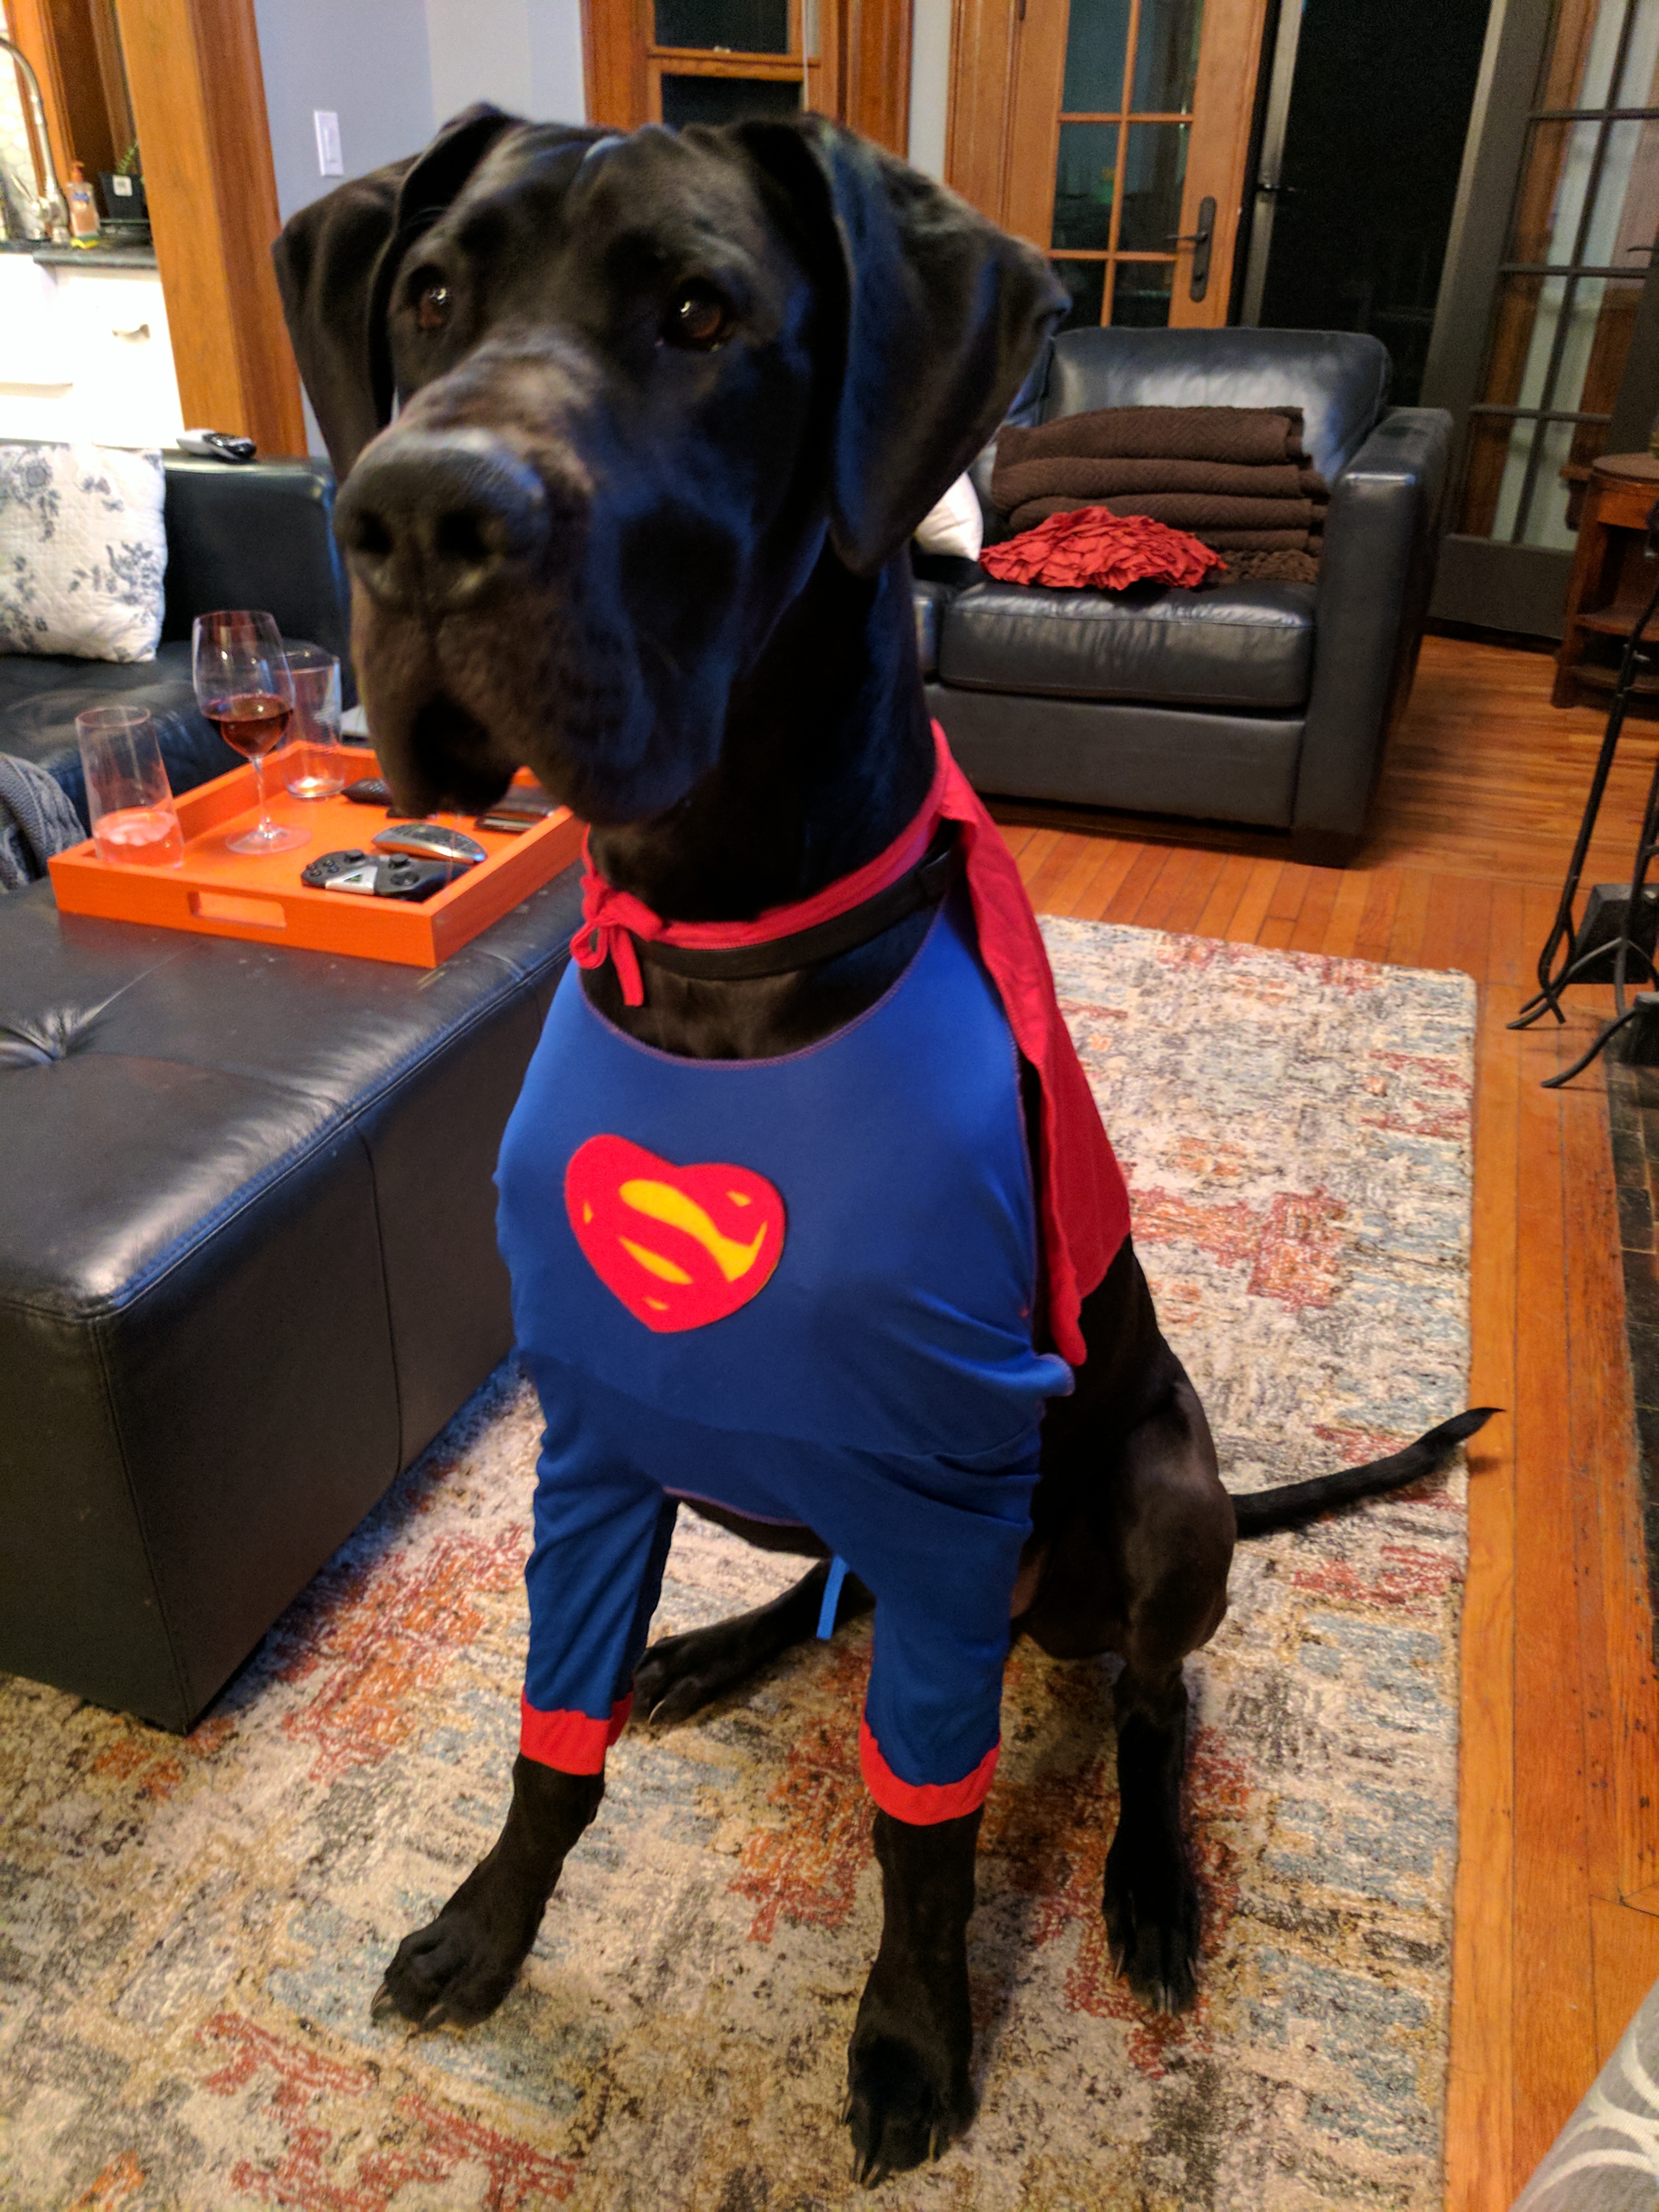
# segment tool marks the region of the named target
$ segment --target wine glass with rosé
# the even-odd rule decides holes
[[[198,615],[194,622],[192,661],[195,691],[201,713],[253,767],[259,817],[254,827],[228,842],[230,852],[259,856],[295,848],[309,842],[309,832],[271,820],[263,772],[264,757],[283,740],[294,713],[294,684],[275,618],[264,611],[222,611]]]

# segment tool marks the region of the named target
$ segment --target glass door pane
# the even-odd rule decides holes
[[[1073,297],[1067,325],[1109,323],[1162,326],[1169,321],[1189,128],[1203,17],[1201,0],[1071,0],[1050,240],[1056,272]]]
[[[676,129],[692,124],[724,125],[757,116],[789,115],[799,112],[802,105],[802,87],[799,80],[664,72],[659,80],[662,122]]]
[[[655,42],[658,47],[782,54],[789,52],[789,0],[654,0]]]
[[[1644,278],[1659,234],[1659,0],[1567,0],[1559,11],[1540,78],[1496,298],[1481,393],[1474,408],[1457,528],[1464,534],[1546,550],[1570,550],[1576,542],[1568,496],[1601,451],[1626,362]]]
[[[646,52],[648,112],[671,127],[733,123],[748,117],[797,113],[805,104],[806,79],[815,59],[816,0],[653,0],[648,18],[652,33]]]

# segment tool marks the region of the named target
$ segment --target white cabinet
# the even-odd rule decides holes
[[[0,439],[52,439],[125,446],[169,447],[184,427],[162,290],[155,267],[47,262],[26,254],[0,253]]]

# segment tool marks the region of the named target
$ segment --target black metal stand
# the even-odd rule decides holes
[[[1659,994],[1643,991],[1632,1003],[1627,1000],[1628,961],[1632,953],[1644,965],[1650,980],[1659,981],[1653,958],[1629,934],[1632,919],[1641,913],[1648,872],[1659,852],[1659,757],[1650,780],[1629,884],[1625,932],[1610,945],[1605,940],[1578,951],[1574,907],[1585,861],[1638,673],[1651,664],[1640,650],[1641,641],[1659,606],[1658,582],[1626,640],[1605,732],[1553,922],[1537,964],[1540,989],[1508,1026],[1513,1030],[1528,1027],[1547,1011],[1565,1023],[1560,994],[1569,984],[1582,979],[1578,972],[1613,952],[1615,1013],[1572,1066],[1545,1080],[1542,1088],[1559,1088],[1583,1072],[1619,1032],[1644,1014],[1659,1014]],[[1659,558],[1659,501],[1648,518],[1645,558]]]

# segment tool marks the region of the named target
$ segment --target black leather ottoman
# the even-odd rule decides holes
[[[499,1139],[580,916],[573,869],[434,971],[59,916],[46,884],[0,900],[0,1666],[176,1729],[190,1726],[341,1540],[511,1346],[507,1279],[495,1249],[493,1171]]]

